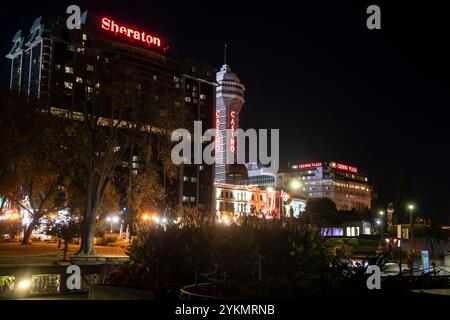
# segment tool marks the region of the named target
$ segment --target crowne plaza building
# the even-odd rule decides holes
[[[335,202],[338,210],[348,210],[355,209],[360,211],[366,208],[371,208],[371,203],[372,187],[370,186],[367,174],[358,168],[353,166],[332,161],[326,161],[324,162],[303,163],[292,165],[289,173],[283,173],[283,177],[285,181],[291,181],[293,178],[301,183],[303,192],[307,198],[328,198]],[[278,181],[282,180],[279,174]]]

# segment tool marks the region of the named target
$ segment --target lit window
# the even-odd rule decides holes
[[[73,74],[73,67],[65,66],[65,73],[72,74]]]
[[[55,67],[56,70],[60,70],[61,69],[61,65],[60,64],[56,64]]]
[[[206,95],[204,94],[200,94],[200,100],[206,100]]]
[[[79,83],[83,83],[83,79],[82,78],[77,76],[76,78],[76,82]]]
[[[197,97],[197,93],[195,92],[193,92],[192,95],[193,97]],[[194,88],[195,88],[195,87],[194,86]],[[194,91],[195,91],[195,90],[194,89]]]
[[[196,92],[197,90],[197,86],[193,86],[193,91]]]
[[[189,201],[189,197],[185,196],[183,196],[183,202],[188,202]]]
[[[196,198],[194,197],[190,197],[190,200],[191,202],[195,202]]]
[[[202,165],[199,166],[199,171],[200,171],[204,170],[204,166]]]
[[[87,64],[86,66],[86,70],[89,71],[94,71],[94,66],[93,65]]]
[[[196,177],[192,177],[191,180],[192,183],[196,183],[197,181]]]
[[[87,41],[87,34],[83,34],[82,37],[83,41]]]
[[[86,86],[86,92],[88,93],[92,93],[93,92],[93,88],[88,86]]]
[[[153,75],[153,80],[156,81],[157,80],[157,76],[155,75]]]
[[[100,83],[96,83],[95,87],[96,85],[96,88],[100,88]]]
[[[175,76],[174,77],[174,82],[180,82],[180,78]]]
[[[187,102],[191,102],[191,97],[187,97],[189,96],[185,97],[185,101]]]
[[[184,183],[185,182],[189,181],[189,177],[185,176],[183,178]]]
[[[64,83],[64,87],[67,89],[71,89],[73,88],[73,84],[74,83],[70,82],[65,81]]]

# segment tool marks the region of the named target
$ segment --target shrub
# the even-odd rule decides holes
[[[262,270],[263,278],[274,283],[295,285],[301,282],[305,285],[309,285],[330,271],[331,258],[324,245],[324,241],[314,229],[292,221],[286,224],[276,221],[268,221],[257,219],[244,219],[239,225],[223,226],[207,222],[191,224],[160,226],[136,226],[137,233],[128,250],[130,259],[128,264],[112,272],[108,278],[111,284],[151,289],[178,289],[183,285],[206,280],[200,276],[205,273],[209,273],[209,281],[226,280],[239,285],[247,284],[258,280],[260,266]]]
[[[107,234],[102,237],[97,239],[96,244],[96,245],[103,246],[108,246],[117,242],[119,237],[119,235],[117,234]]]

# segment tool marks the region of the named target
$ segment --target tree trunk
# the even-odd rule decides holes
[[[82,229],[81,236],[81,244],[80,249],[77,254],[80,255],[96,255],[94,243],[95,235],[95,213],[92,209],[90,215],[85,216]]]
[[[34,229],[37,225],[38,223],[38,219],[33,218],[31,222],[25,231],[23,240],[22,241],[22,245],[31,244],[31,236]]]
[[[82,226],[81,235],[81,241],[80,248],[77,255],[95,255],[94,239],[95,235],[96,210],[94,210],[95,206],[93,205],[94,199],[93,195],[94,173],[92,161],[90,160],[88,164],[87,177],[86,204],[85,209],[85,213]]]

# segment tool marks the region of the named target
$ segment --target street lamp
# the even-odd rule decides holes
[[[379,213],[380,216],[384,216],[384,211],[382,210],[380,210]]]
[[[414,204],[408,204],[407,208],[409,212],[410,228],[411,239],[414,239],[414,247],[415,245],[414,228],[414,221],[413,212],[415,208]]]
[[[120,220],[118,216],[108,216],[106,219],[106,221],[110,223],[110,233],[113,233],[113,224],[117,224],[119,221]]]
[[[300,189],[301,187],[301,182],[295,179],[296,180],[292,180],[290,184],[291,189],[296,190]]]

